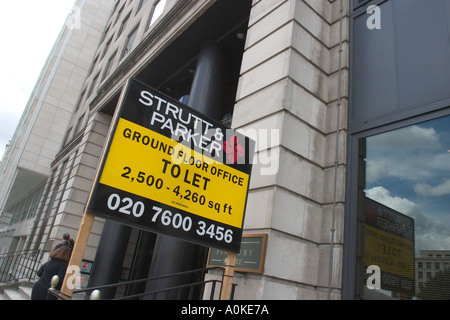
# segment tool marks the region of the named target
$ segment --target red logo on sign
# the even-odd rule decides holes
[[[223,146],[224,151],[228,154],[228,162],[231,163],[236,163],[239,158],[244,157],[245,154],[244,149],[240,144],[238,144],[239,140],[237,136],[232,136],[229,141],[224,141]]]

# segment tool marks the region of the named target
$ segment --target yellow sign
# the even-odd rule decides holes
[[[219,248],[229,251],[238,252],[241,242],[244,216],[253,158],[254,141],[166,95],[134,79],[130,79],[124,88],[115,113],[96,177],[87,205],[87,212],[131,226],[188,241],[204,246]]]
[[[366,265],[378,265],[382,271],[412,279],[414,279],[414,246],[413,242],[401,237],[364,224],[365,235],[364,239],[365,243],[365,250],[363,260]]]
[[[102,184],[141,196],[196,215],[242,229],[243,217],[246,201],[246,192],[248,187],[249,175],[224,164],[215,161],[163,135],[124,119],[120,117],[116,130],[100,180]]]

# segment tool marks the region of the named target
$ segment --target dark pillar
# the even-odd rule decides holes
[[[106,219],[102,232],[92,269],[90,278],[88,283],[88,287],[100,286],[102,285],[118,283],[121,276],[123,262],[126,252],[131,231],[131,227],[126,226]],[[116,292],[116,288],[109,289],[101,289],[102,299],[110,299],[114,298]]]
[[[203,47],[203,48],[199,56],[197,65],[191,89],[189,101],[188,105],[204,115],[216,120],[220,120],[220,116],[225,88],[226,58],[218,46],[211,44]]]
[[[205,115],[217,120],[219,120],[224,90],[224,73],[226,69],[224,57],[219,48],[214,45],[206,45],[202,50],[199,56],[192,86],[188,105]],[[182,241],[168,236],[158,235],[156,243],[152,262],[149,273],[149,277],[156,277],[168,274],[173,273],[203,268],[206,261],[208,248]],[[193,282],[194,278],[192,277],[179,277],[163,279],[156,281],[149,281],[147,285],[146,291],[153,291]],[[145,299],[187,299],[189,294],[188,290],[174,292],[165,292],[146,296]],[[200,298],[201,292],[197,292],[196,298]]]

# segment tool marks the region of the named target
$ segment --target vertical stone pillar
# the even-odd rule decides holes
[[[348,53],[348,0],[325,1],[289,0],[280,2],[253,1],[250,16],[233,117],[232,129],[245,131],[253,129],[257,132],[257,143],[246,209],[244,229],[268,234],[268,248],[278,248],[267,251],[263,275],[250,279],[237,277],[236,299],[330,299],[339,298],[345,200],[346,140],[346,120]],[[257,289],[251,291],[243,289],[251,284]],[[279,267],[279,261],[283,261],[283,268]]]

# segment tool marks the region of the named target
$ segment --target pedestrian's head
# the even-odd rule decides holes
[[[70,234],[69,233],[65,233],[63,236],[63,240],[68,241],[70,237]]]
[[[55,250],[50,253],[50,258],[55,260],[59,260],[67,262],[69,262],[72,251],[73,250],[69,247],[70,246],[64,245]]]

